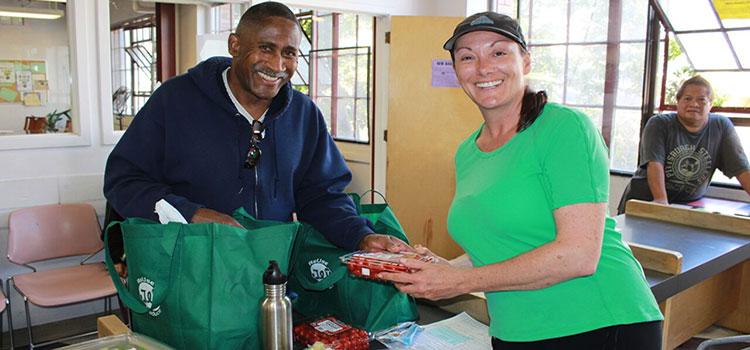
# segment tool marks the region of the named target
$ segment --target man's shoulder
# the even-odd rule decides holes
[[[645,128],[653,130],[656,128],[664,129],[668,129],[672,131],[678,131],[681,129],[677,127],[679,123],[677,118],[677,114],[672,112],[668,113],[664,113],[656,114],[649,118],[645,126]]]
[[[721,114],[709,113],[708,117],[708,121],[710,124],[718,126],[724,128],[733,127],[733,124],[729,118]]]
[[[297,90],[292,88],[290,93],[292,94],[287,111],[299,116],[307,118],[312,115],[318,115],[319,108],[315,102],[307,95]]]
[[[653,120],[655,122],[664,122],[662,123],[671,122],[677,120],[677,113],[673,112],[667,112],[665,113],[661,113],[653,115],[649,120],[649,121]]]

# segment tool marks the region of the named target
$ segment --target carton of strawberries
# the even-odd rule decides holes
[[[409,268],[401,263],[401,259],[413,259],[426,262],[434,262],[435,259],[431,256],[421,255],[411,252],[394,253],[386,252],[373,252],[357,251],[340,257],[341,261],[346,264],[348,269],[353,275],[364,278],[374,280],[378,280],[377,275],[381,272],[409,272]]]
[[[298,343],[306,346],[318,343],[323,343],[326,349],[343,350],[365,350],[369,349],[369,338],[368,334],[365,330],[350,326],[332,316],[328,316],[312,321],[296,325],[293,329],[294,340]]]

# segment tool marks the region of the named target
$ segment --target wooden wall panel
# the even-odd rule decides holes
[[[412,243],[423,244],[442,256],[451,257],[459,255],[463,251],[449,238],[446,227],[446,216],[455,190],[455,171],[453,159],[457,145],[482,124],[482,119],[478,109],[469,99],[460,88],[431,87],[431,68],[433,59],[450,59],[450,54],[442,49],[442,45],[452,33],[455,26],[463,18],[453,17],[392,17],[391,22],[389,73],[389,94],[387,156],[387,176],[386,189],[389,202],[406,230]]]

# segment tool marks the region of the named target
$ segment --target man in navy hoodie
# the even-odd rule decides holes
[[[117,212],[126,217],[155,218],[154,207],[157,201],[165,199],[191,223],[214,222],[240,226],[229,214],[240,207],[258,219],[289,221],[296,212],[299,219],[312,225],[334,244],[348,250],[362,249],[399,251],[409,249],[404,242],[386,235],[374,234],[371,222],[358,216],[352,202],[343,190],[351,180],[352,175],[328,132],[321,112],[307,96],[292,89],[289,82],[296,69],[302,32],[294,14],[284,4],[265,2],[250,7],[241,18],[236,33],[229,35],[228,46],[232,59],[216,57],[206,60],[184,74],[164,82],[145,104],[110,155],[106,166],[104,188],[105,196]]]

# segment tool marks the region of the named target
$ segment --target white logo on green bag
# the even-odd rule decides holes
[[[308,264],[310,267],[310,271],[311,275],[315,280],[319,282],[326,278],[330,275],[331,271],[328,267],[328,263],[326,260],[318,258],[318,259],[309,260]]]
[[[138,287],[138,291],[141,299],[146,307],[150,310],[149,314],[154,317],[158,316],[161,312],[160,306],[159,306],[151,310],[153,299],[154,291],[154,287],[155,283],[151,280],[145,277],[137,278]]]

